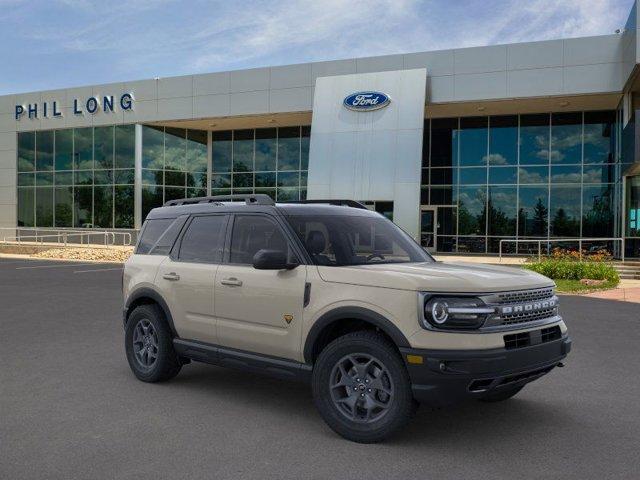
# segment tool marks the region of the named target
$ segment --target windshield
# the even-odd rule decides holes
[[[317,265],[330,266],[345,266],[392,263],[427,262],[434,260],[402,230],[384,217],[372,215],[361,216],[341,215],[287,216],[289,222],[304,245],[309,254]]]

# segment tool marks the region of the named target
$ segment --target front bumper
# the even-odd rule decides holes
[[[571,350],[571,340],[566,334],[557,340],[521,348],[508,349],[502,348],[486,350],[427,350],[407,348],[400,349],[411,379],[414,397],[420,402],[432,406],[442,406],[458,402],[467,398],[480,398],[498,390],[524,385],[546,374],[559,364]]]

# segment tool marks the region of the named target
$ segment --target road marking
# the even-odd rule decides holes
[[[75,274],[80,273],[101,272],[104,271],[108,271],[123,270],[123,267],[118,267],[120,268],[112,268],[96,269],[84,270],[76,271],[72,272]]]
[[[21,269],[28,269],[49,268],[60,268],[71,267],[86,266],[95,265],[95,263],[89,263],[81,264],[73,263],[71,264],[67,264],[59,265],[61,264],[49,265],[27,266],[20,267],[16,267],[16,270]]]

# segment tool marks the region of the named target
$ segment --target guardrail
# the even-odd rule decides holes
[[[93,247],[100,245],[105,247],[120,246],[130,246],[132,243],[132,236],[130,232],[95,231],[79,230],[58,230],[56,234],[48,231],[31,227],[6,227],[0,229],[0,231],[5,230],[13,231],[16,235],[3,236],[3,243],[51,243],[67,247],[70,243],[74,246],[87,247]],[[97,238],[98,242],[92,241]]]
[[[549,252],[551,243],[578,243],[579,258],[581,261],[583,253],[583,244],[585,243],[610,241],[621,242],[621,260],[624,261],[625,257],[625,239],[619,237],[611,238],[577,238],[531,239],[501,239],[499,242],[499,258],[502,262],[503,248],[502,249],[503,243],[516,243],[516,247],[518,243],[526,243],[537,244],[538,258],[540,260],[542,256],[542,244],[546,245]]]

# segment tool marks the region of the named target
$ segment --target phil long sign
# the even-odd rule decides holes
[[[96,96],[92,96],[86,99],[73,99],[71,112],[75,115],[94,114],[101,110],[106,113],[112,113],[117,110],[128,111],[133,109],[134,98],[132,93],[125,93],[117,97],[112,95]],[[17,121],[23,118],[35,119],[40,118],[48,118],[63,117],[62,105],[57,101],[46,102],[23,104],[19,104],[15,106],[15,118]]]
[[[390,102],[390,98],[384,93],[373,91],[364,91],[351,94],[344,98],[343,103],[346,108],[356,111],[368,111],[377,110],[386,107]]]

